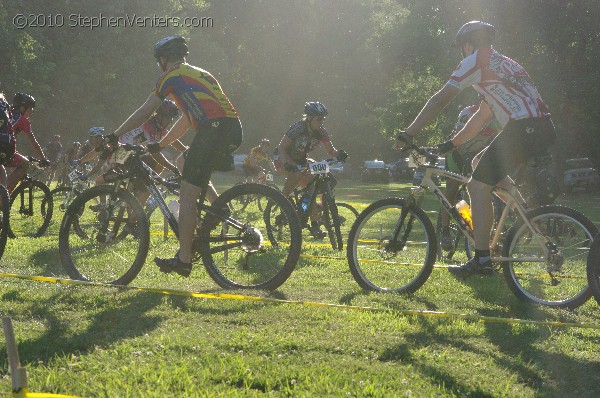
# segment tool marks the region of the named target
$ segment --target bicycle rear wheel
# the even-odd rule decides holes
[[[200,253],[208,273],[219,286],[233,289],[244,288],[274,290],[284,283],[294,270],[300,254],[302,240],[300,224],[295,210],[289,201],[277,190],[261,184],[242,184],[227,190],[214,201],[210,209],[215,215],[206,214],[198,237]],[[271,205],[270,215],[277,223],[276,230],[268,231],[272,226],[266,221],[271,219],[258,209],[257,201],[252,201],[244,207],[237,205],[241,197],[258,195],[266,197]]]
[[[532,224],[541,234],[553,251],[547,259],[544,251],[540,248],[529,228],[521,221],[514,225],[509,232],[504,249],[504,257],[538,257],[543,261],[519,262],[515,261],[503,263],[503,271],[507,284],[515,295],[521,299],[552,307],[573,309],[585,303],[591,296],[591,290],[588,285],[587,272],[587,260],[593,238],[597,235],[598,230],[590,219],[575,210],[561,206],[552,205],[538,208],[527,213],[527,217]]]
[[[383,292],[414,292],[425,283],[432,271],[436,258],[437,240],[433,225],[422,209],[417,207],[408,207],[405,200],[400,198],[386,198],[373,203],[361,213],[351,229],[347,247],[347,256],[351,273],[358,284],[364,289]],[[394,237],[396,229],[399,233]]]
[[[8,193],[6,187],[0,184],[0,258],[3,256],[5,249],[8,237],[10,220],[10,209],[9,204],[10,202]]]
[[[62,263],[69,276],[74,279],[122,285],[130,283],[137,275],[144,264],[149,248],[149,224],[143,209],[135,197],[127,191],[114,192],[114,186],[103,185],[87,189],[75,199],[68,208],[63,219],[59,235],[59,249]],[[100,204],[100,198],[106,198],[106,204]]]
[[[23,181],[12,193],[10,200],[10,206],[11,222],[9,226],[9,236],[14,239],[18,236],[27,237],[39,237],[43,235],[48,227],[52,217],[53,211],[53,201],[52,196],[48,187],[39,180]]]

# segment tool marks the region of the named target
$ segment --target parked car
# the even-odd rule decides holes
[[[387,165],[390,170],[392,177],[394,181],[405,180],[411,180],[414,170],[415,169],[409,167],[409,158],[402,158],[397,161],[393,163]]]
[[[425,169],[422,167],[420,167],[416,169],[415,170],[412,177],[412,182],[415,186],[420,184],[425,174]],[[436,162],[436,167],[441,169],[444,170],[445,168],[445,158],[439,158]],[[435,184],[438,185],[441,184],[437,175],[434,175],[432,178]]]
[[[576,158],[572,159],[565,160],[564,183],[565,191],[570,191],[576,188],[583,188],[587,190],[596,189],[600,183],[600,176],[594,167],[589,158]]]
[[[372,182],[389,183],[391,178],[390,169],[386,165],[384,161],[375,159],[376,160],[365,161],[364,166],[362,173],[362,182]]]

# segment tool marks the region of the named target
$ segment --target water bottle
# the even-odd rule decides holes
[[[465,222],[470,228],[472,231],[473,227],[473,226],[470,207],[469,205],[465,200],[461,200],[456,204],[456,208],[459,213]]]
[[[311,197],[310,194],[306,193],[305,193],[302,198],[301,201],[301,207],[304,212],[308,211],[310,204]]]
[[[179,202],[176,200],[172,200],[168,203],[168,207],[170,211],[174,216],[177,220],[179,217]]]

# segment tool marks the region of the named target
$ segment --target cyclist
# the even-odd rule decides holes
[[[276,170],[284,175],[286,179],[282,192],[284,196],[289,197],[297,186],[305,187],[314,179],[308,171],[300,171],[298,166],[305,166],[308,161],[308,153],[312,151],[321,145],[329,157],[337,157],[342,151],[336,150],[332,144],[328,133],[323,125],[328,112],[325,106],[319,102],[305,102],[303,118],[292,125],[284,135],[275,151],[273,159]],[[311,221],[309,229],[314,237],[323,238],[326,234],[320,229],[317,218],[317,210],[314,205],[308,210]]]
[[[40,166],[44,167],[50,164],[31,129],[31,124],[29,119],[35,107],[35,98],[28,94],[19,92],[15,94],[12,107],[12,121],[15,139],[21,131],[26,135],[34,151],[40,160]],[[27,173],[30,161],[16,150],[12,159],[6,166],[15,169],[7,175],[7,187],[9,194],[16,185]]]
[[[54,135],[53,140],[49,142],[46,146],[44,150],[50,162],[50,166],[49,166],[47,171],[46,184],[50,185],[55,176],[58,165],[63,149],[62,144],[60,140],[61,139],[60,135]]]
[[[474,157],[489,144],[499,131],[497,124],[494,119],[473,138],[453,150],[446,155],[446,170],[463,175],[470,175],[472,171],[471,162]],[[450,220],[449,215],[446,210],[442,208],[441,215],[440,213],[442,230],[441,245],[444,250],[451,250],[453,247],[453,237],[450,233],[449,228]],[[474,104],[463,108],[460,112],[452,135],[461,130],[474,113],[478,110],[480,104]],[[445,195],[453,206],[458,200],[458,192],[461,184],[457,181],[452,179],[447,179],[446,184]]]
[[[494,25],[479,21],[472,21],[463,25],[458,31],[455,44],[461,51],[463,59],[444,86],[430,98],[416,118],[405,130],[398,133],[394,147],[398,150],[411,141],[418,131],[433,121],[450,102],[465,88],[471,86],[484,98],[478,110],[454,137],[438,146],[438,153],[447,153],[476,135],[494,116],[503,129],[480,156],[467,187],[471,200],[475,247],[475,256],[464,265],[448,268],[453,274],[464,278],[473,274],[489,275],[493,272],[489,244],[491,230],[493,223],[493,210],[491,192],[496,185],[506,184],[506,177],[530,157],[541,155],[557,138],[549,112],[532,80],[523,67],[513,60],[495,51],[492,46],[495,36]]]
[[[183,114],[160,143],[148,145],[150,153],[157,152],[180,137],[191,127],[196,133],[184,164],[180,196],[179,239],[180,249],[174,257],[166,259],[156,258],[155,262],[163,272],[174,272],[187,277],[191,273],[192,245],[195,230],[197,226],[196,202],[200,197],[204,188],[208,186],[212,170],[228,171],[233,168],[233,151],[240,146],[242,139],[242,127],[235,109],[224,93],[219,83],[209,72],[186,63],[188,48],[186,40],[181,36],[171,36],[160,40],[154,47],[154,56],[163,73],[159,79],[153,91],[142,106],[135,111],[108,139],[113,140],[143,123],[160,105],[168,97],[176,102]]]
[[[264,182],[265,174],[260,164],[267,164],[270,169],[274,170],[273,162],[269,153],[271,147],[270,140],[264,137],[259,145],[253,148],[245,159],[243,165],[244,174],[247,180],[253,179],[254,177],[258,177],[258,180]]]

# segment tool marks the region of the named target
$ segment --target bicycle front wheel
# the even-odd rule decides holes
[[[600,238],[597,234],[592,244],[588,255],[587,262],[587,272],[588,284],[593,295],[598,304],[600,305]]]
[[[422,209],[417,207],[408,207],[405,200],[400,198],[386,198],[373,203],[359,215],[350,232],[347,248],[347,256],[351,273],[358,284],[364,289],[383,292],[414,292],[425,283],[432,271],[436,258],[437,239],[433,225]]]
[[[86,190],[75,199],[68,208],[61,225],[59,236],[59,249],[62,263],[69,276],[74,279],[122,285],[130,283],[137,275],[144,264],[149,248],[149,224],[142,207],[134,196],[126,191],[114,192],[114,186],[102,185]]]
[[[329,239],[334,250],[343,250],[343,244],[342,235],[340,229],[340,223],[337,206],[333,198],[327,194],[323,194],[323,222],[326,228]]]
[[[200,245],[200,253],[208,273],[219,286],[232,289],[245,288],[274,290],[286,281],[293,271],[299,258],[302,243],[300,223],[294,208],[288,200],[277,190],[261,184],[242,184],[227,190],[214,201],[210,209],[215,215],[206,215],[198,238]],[[242,197],[259,195],[268,198],[270,212],[268,218],[259,210],[257,201],[252,201],[244,207],[236,206]],[[276,228],[276,231],[268,231],[268,228]],[[272,220],[276,225],[269,224],[268,220]]]
[[[507,284],[515,295],[521,299],[552,307],[573,309],[585,303],[592,296],[587,281],[587,260],[593,238],[597,235],[598,230],[590,219],[575,210],[561,206],[552,205],[540,207],[527,213],[528,220],[540,234],[546,248],[550,250],[549,256],[529,228],[521,221],[512,227],[507,237],[507,242],[504,246],[504,256],[515,258],[539,258],[541,261],[512,261],[503,263],[503,271]]]
[[[48,227],[52,217],[53,211],[53,201],[52,196],[48,187],[40,181],[33,180],[21,183],[12,193],[10,200],[10,207],[11,221],[9,231],[9,236],[14,239],[18,236],[25,237],[41,237],[45,232]]]
[[[8,237],[9,229],[9,225],[10,209],[9,204],[10,202],[8,192],[5,186],[0,185],[0,258],[3,256],[5,249]]]
[[[340,230],[343,237],[346,238],[348,237],[350,230],[352,226],[359,214],[357,210],[351,205],[346,203],[336,201],[340,225]]]

